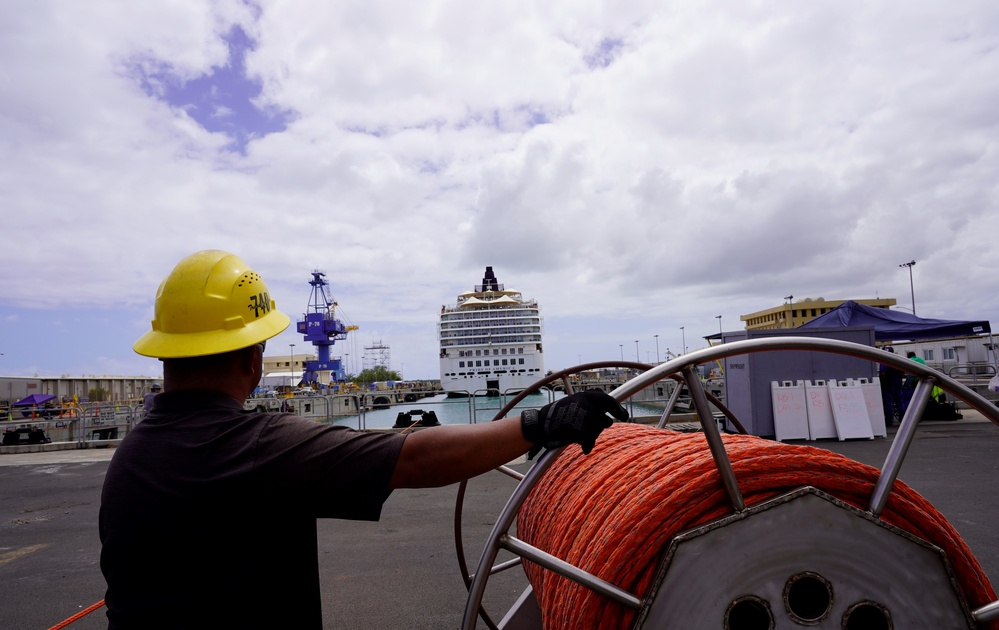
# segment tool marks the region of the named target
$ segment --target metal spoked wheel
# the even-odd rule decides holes
[[[733,356],[770,351],[812,351],[849,356],[895,367],[918,378],[914,394],[891,445],[870,496],[864,517],[876,521],[882,514],[918,425],[935,385],[979,412],[994,424],[999,425],[999,409],[985,398],[954,379],[923,365],[871,347],[843,341],[813,338],[781,337],[734,342],[690,353],[652,368],[643,364],[622,362],[583,365],[552,376],[536,384],[535,389],[561,378],[568,394],[572,392],[568,374],[599,367],[628,367],[646,371],[610,392],[615,399],[622,402],[655,382],[669,378],[681,380],[688,389],[711,455],[734,515],[746,512],[746,505],[723,441],[709,406],[709,397],[695,371],[696,365]],[[462,624],[462,630],[473,630],[480,613],[490,628],[498,628],[482,609],[482,599],[490,575],[520,564],[521,559],[527,559],[622,605],[637,611],[650,608],[644,594],[631,593],[522,541],[509,533],[519,509],[542,477],[558,458],[561,448],[543,454],[526,475],[505,467],[501,470],[519,481],[487,540],[474,574],[469,574],[465,565],[461,542],[460,515],[465,484],[460,487],[455,520],[455,534],[460,566],[469,591]],[[970,611],[970,617],[978,624],[999,619],[998,600]],[[494,566],[497,555],[502,548],[518,557]],[[496,417],[503,417],[529,392],[525,392],[507,405]],[[671,401],[663,418],[670,412]]]
[[[646,372],[654,367],[647,364],[625,361],[608,361],[583,364],[551,374],[536,382],[512,399],[497,412],[492,421],[507,417],[517,405],[528,396],[554,383],[559,383],[567,395],[573,393],[571,378],[575,374],[598,369],[622,369]],[[471,588],[474,576],[469,570],[463,544],[462,520],[467,481],[462,481],[459,485],[454,517],[454,533],[457,557],[460,571],[467,588]],[[659,378],[645,381],[645,385],[628,396],[660,380],[672,379],[678,383],[666,405],[659,423],[661,429],[668,420],[682,391],[683,378],[675,374],[665,374]],[[739,433],[746,432],[739,421],[724,405],[721,401],[709,393],[704,392],[705,397],[722,412]],[[497,470],[519,482],[523,480],[525,475],[507,466],[501,466]],[[493,630],[498,630],[497,624],[480,605],[477,610],[485,625]],[[520,558],[492,567],[491,573],[495,574],[520,565]]]

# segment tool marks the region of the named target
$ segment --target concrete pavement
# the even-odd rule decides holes
[[[104,582],[99,569],[97,522],[101,486],[113,448],[0,455],[0,628],[48,628],[104,597]],[[458,627],[467,595],[455,559],[453,520],[456,486],[440,489],[396,491],[386,504],[381,522],[365,523],[325,520],[318,524],[325,627],[356,630],[401,628],[435,630]],[[964,420],[921,425],[906,458],[900,477],[931,501],[960,532],[995,584],[999,577],[999,539],[995,527],[999,517],[996,482],[999,477],[999,429],[966,409]],[[513,480],[495,471],[471,481],[465,500],[464,537],[469,564],[474,566],[494,521],[516,485]],[[490,579],[484,604],[498,621],[526,584],[520,569],[511,570]],[[887,439],[810,443],[880,467],[891,442]],[[102,609],[68,627],[77,630],[107,627]],[[264,553],[280,547],[281,541],[261,540],[259,549],[247,549],[247,553]]]

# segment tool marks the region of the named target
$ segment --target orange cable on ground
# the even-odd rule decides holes
[[[682,434],[646,426],[621,423],[605,431],[590,456],[584,456],[577,445],[567,448],[530,494],[520,510],[516,525],[519,538],[642,598],[649,592],[665,545],[676,534],[732,513],[732,508],[702,433]],[[865,511],[880,470],[837,454],[811,446],[790,445],[745,435],[724,435],[725,445],[747,507],[803,486],[812,486]],[[896,481],[880,519],[943,549],[952,565],[959,585],[972,610],[997,599],[987,576],[959,534],[931,504],[901,481]],[[540,605],[545,628],[630,628],[635,612],[533,563],[523,563]],[[998,622],[986,627],[999,628]]]
[[[105,602],[103,599],[50,628],[49,630],[59,630],[73,623],[83,617],[95,611],[104,606]]]

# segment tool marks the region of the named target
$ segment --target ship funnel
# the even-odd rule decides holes
[[[482,283],[482,291],[498,291],[499,287],[498,282],[491,266],[487,266],[486,268],[484,277]]]

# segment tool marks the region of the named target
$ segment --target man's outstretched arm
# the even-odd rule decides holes
[[[390,482],[390,488],[406,488],[437,487],[459,482],[507,463],[525,453],[533,444],[523,437],[519,417],[509,417],[493,422],[463,425],[445,425],[422,430],[407,436]]]
[[[467,479],[507,463],[534,447],[544,446],[552,448],[578,442],[587,454],[593,447],[600,432],[611,425],[614,419],[625,420],[629,417],[624,408],[605,392],[590,390],[563,398],[541,408],[489,423],[464,425],[446,425],[423,430],[408,436],[405,441],[390,482],[390,488],[439,487]]]

